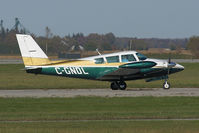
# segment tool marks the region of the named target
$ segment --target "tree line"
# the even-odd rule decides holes
[[[97,49],[101,51],[122,50],[147,50],[150,48],[170,48],[171,50],[175,50],[178,48],[186,48],[190,49],[195,56],[199,57],[199,37],[195,36],[190,38],[190,39],[185,38],[183,39],[169,39],[147,38],[135,38],[121,37],[117,37],[112,33],[102,34],[92,33],[86,36],[82,33],[78,33],[61,37],[57,35],[55,35],[51,32],[50,28],[46,27],[45,29],[45,33],[47,33],[43,36],[36,36],[35,34],[31,33],[30,33],[44,51],[48,52],[48,54],[55,55],[59,53],[65,53],[75,51],[93,51]],[[16,38],[16,34],[19,33],[26,33],[25,29],[18,30],[20,29],[0,29],[0,55],[5,54],[9,55],[11,54],[15,54],[15,55],[20,53],[19,50]]]

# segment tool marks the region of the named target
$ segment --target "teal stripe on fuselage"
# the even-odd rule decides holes
[[[110,73],[118,69],[117,67],[43,67],[41,73],[41,74],[52,75],[60,76],[71,77],[77,78],[92,79],[96,79],[100,77],[105,75],[106,74]]]

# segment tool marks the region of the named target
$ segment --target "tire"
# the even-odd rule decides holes
[[[118,83],[119,85],[120,90],[125,90],[127,86],[125,82],[123,81],[121,81]]]
[[[111,89],[114,90],[118,90],[119,88],[118,84],[116,82],[112,82],[111,85]]]
[[[163,89],[167,90],[170,89],[170,85],[166,80],[163,84]]]

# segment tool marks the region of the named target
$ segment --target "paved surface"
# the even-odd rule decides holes
[[[36,123],[40,122],[39,123],[43,122],[43,123],[47,122],[54,123],[60,122],[58,123],[64,122],[62,123],[69,122],[89,122],[104,121],[199,121],[199,119],[197,118],[178,118],[180,119],[176,118],[178,119],[173,118],[169,119],[170,118],[166,119],[168,118],[157,119],[159,118],[155,119],[157,118],[153,119],[127,119],[129,118],[125,119],[100,119],[101,120],[97,119],[96,120],[94,119],[90,119],[74,120],[62,120],[64,119],[56,120],[4,120],[0,121],[0,123]]]
[[[21,64],[24,62],[20,59],[0,59],[0,64]],[[172,59],[173,62],[182,63],[199,63],[199,59]],[[165,60],[167,60],[166,58]]]
[[[0,59],[0,64],[22,64],[24,62],[20,59]]]
[[[35,98],[44,97],[69,97],[86,96],[90,96],[109,97],[130,97],[149,96],[161,97],[166,96],[199,96],[199,88],[172,88],[168,90],[164,90],[161,88],[155,88],[151,89],[147,88],[141,88],[139,89],[128,89],[124,91],[120,90],[102,89],[54,89],[44,90],[40,89],[28,90],[0,90],[0,97],[37,97]]]
[[[183,63],[199,63],[199,59],[171,59],[172,62]]]

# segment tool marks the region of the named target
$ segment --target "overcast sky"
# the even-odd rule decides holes
[[[0,19],[4,19],[4,27],[12,28],[14,24],[14,18],[18,17],[23,25],[31,32],[35,33],[37,35],[45,35],[45,27],[48,26],[54,34],[62,36],[75,33],[81,32],[87,35],[90,33],[98,33],[102,34],[110,32],[113,32],[116,36],[125,37],[152,38],[150,37],[167,38],[180,38],[189,37],[195,35],[199,35],[199,0],[0,0]]]

